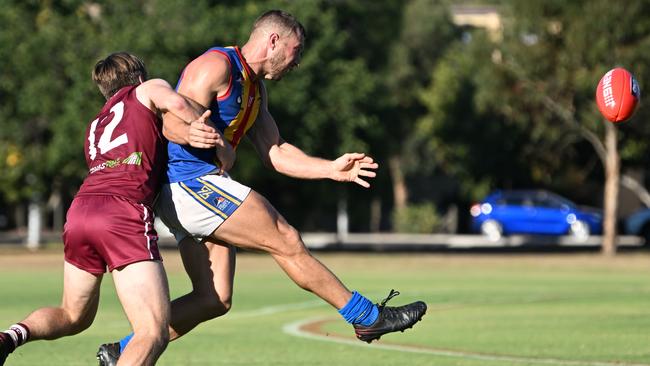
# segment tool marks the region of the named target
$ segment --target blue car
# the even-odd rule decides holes
[[[493,192],[482,201],[472,206],[470,210],[473,231],[482,233],[492,240],[499,240],[503,235],[514,234],[558,235],[572,235],[581,241],[593,234],[600,234],[602,230],[602,214],[599,210],[579,207],[571,201],[556,194],[542,190],[505,190]]]

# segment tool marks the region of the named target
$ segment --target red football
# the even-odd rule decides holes
[[[608,120],[612,122],[621,122],[630,118],[635,110],[640,98],[640,88],[635,78],[630,72],[623,68],[614,68],[606,73],[601,79],[598,84],[596,92],[596,100],[598,108],[603,116]]]

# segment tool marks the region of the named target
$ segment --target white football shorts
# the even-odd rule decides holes
[[[178,243],[189,235],[199,242],[213,233],[243,202],[252,189],[237,182],[226,175],[209,174],[201,177],[173,183],[164,184],[156,202],[155,209],[156,213],[170,230]]]

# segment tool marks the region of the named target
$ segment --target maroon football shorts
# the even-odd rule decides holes
[[[65,260],[71,264],[90,273],[97,274],[105,273],[107,266],[109,271],[136,262],[152,260],[162,260],[157,245],[158,237],[153,225],[154,219],[152,210],[145,205],[137,204],[120,197],[105,195],[84,195],[76,197],[67,213],[67,218],[63,233]]]

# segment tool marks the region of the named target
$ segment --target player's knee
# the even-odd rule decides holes
[[[155,350],[161,353],[165,350],[170,340],[169,332],[167,331],[150,335],[148,341],[150,345],[151,349]]]
[[[70,323],[70,333],[72,334],[76,334],[80,333],[89,328],[92,322],[90,322],[82,320],[72,320]]]
[[[291,243],[297,246],[301,246],[302,242],[301,236],[300,235],[298,231],[293,226],[289,225],[288,226],[284,231],[284,238],[285,236],[287,242]]]
[[[134,335],[137,336],[148,343],[156,344],[169,342],[169,318],[163,314],[144,314],[138,318],[137,321],[132,323]]]
[[[160,349],[161,351],[165,349],[170,341],[170,336],[168,327],[166,327],[155,337],[156,347]]]
[[[299,233],[293,226],[286,224],[279,228],[282,237],[283,243],[281,247],[281,251],[283,256],[293,256],[303,254],[306,252],[306,249]]]
[[[232,301],[230,296],[225,297],[215,296],[204,296],[202,303],[202,313],[206,319],[212,319],[226,314],[230,310],[232,305]]]
[[[232,307],[232,299],[233,298],[229,297],[225,299],[222,299],[221,304],[223,313],[220,315],[224,315],[229,312]]]
[[[93,321],[94,317],[87,314],[81,313],[83,312],[73,311],[68,310],[66,311],[71,334],[76,334],[81,332],[89,328]]]
[[[153,326],[146,329],[139,329],[134,331],[134,338],[137,337],[138,341],[141,342],[151,349],[161,351],[165,349],[170,340],[170,336],[168,326]]]

